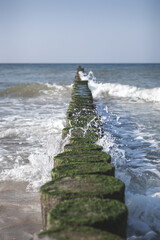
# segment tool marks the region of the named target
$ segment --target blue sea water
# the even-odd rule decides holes
[[[62,151],[65,143],[61,138],[61,132],[65,125],[65,116],[69,101],[71,100],[71,90],[77,66],[77,64],[0,64],[0,173],[0,198],[3,207],[7,201],[10,211],[2,213],[4,217],[0,222],[0,227],[4,240],[10,239],[15,233],[15,239],[27,239],[36,231],[40,230],[41,226],[40,215],[40,206],[38,198],[38,191],[40,186],[50,179],[50,171],[53,167],[53,158],[57,153]],[[129,211],[128,228],[128,240],[139,239],[160,239],[160,123],[160,64],[82,64],[86,72],[92,71],[93,73],[89,80],[89,86],[92,92],[97,108],[97,112],[101,115],[104,129],[104,137],[98,141],[107,152],[111,154],[113,163],[116,167],[116,176],[124,181],[126,186],[126,202]],[[20,202],[16,207],[22,208],[18,214],[14,213],[15,203]],[[32,222],[33,217],[28,209],[32,209],[36,221]],[[13,220],[17,222],[16,229],[12,222]],[[9,219],[11,217],[10,227],[7,229]],[[14,191],[20,191],[12,197]],[[23,198],[28,199],[29,206]],[[21,200],[19,200],[19,193],[21,193]],[[21,218],[21,223],[17,220]]]

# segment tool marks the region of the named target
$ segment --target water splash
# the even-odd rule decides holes
[[[48,137],[47,148],[46,153],[44,152],[40,153],[31,153],[28,157],[28,164],[23,164],[23,160],[21,156],[18,156],[12,169],[6,169],[1,172],[1,176],[0,179],[3,181],[7,180],[22,181],[28,182],[27,188],[27,191],[38,191],[40,186],[47,182],[47,181],[51,180],[51,176],[50,172],[54,166],[54,156],[61,152],[63,152],[64,148],[64,146],[68,143],[69,135],[64,139],[61,138],[61,136],[56,136],[53,134]]]
[[[79,76],[82,81],[85,81],[83,80],[87,81],[91,80],[96,81],[96,79],[92,71],[88,71],[90,72],[87,74],[81,71],[79,71]]]

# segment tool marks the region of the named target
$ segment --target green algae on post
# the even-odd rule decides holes
[[[63,177],[57,178],[43,185],[40,190],[41,194],[42,195],[46,195],[51,196],[61,201],[67,199],[87,197],[94,197],[105,198],[116,199],[123,202],[124,200],[124,192],[125,188],[124,183],[120,180],[112,176],[108,176],[100,174],[82,174],[80,175],[74,175]]]
[[[64,201],[55,206],[48,214],[48,224],[47,228],[57,227],[80,226],[88,226],[92,227],[113,233],[125,238],[126,236],[127,212],[126,205],[116,200],[105,199],[87,198],[83,198],[81,199],[76,199],[72,200]]]
[[[84,163],[93,162],[106,162],[110,163],[111,161],[111,156],[108,154],[104,152],[100,151],[92,150],[94,151],[90,150],[86,149],[88,150],[82,151],[83,150],[72,151],[74,150],[65,152],[59,154],[55,157],[54,158],[54,166],[62,165],[63,164],[77,163],[86,162]]]
[[[53,180],[57,178],[62,177],[70,176],[72,177],[77,175],[94,174],[102,174],[110,176],[114,176],[115,169],[114,165],[108,163],[100,162],[94,162],[92,163],[75,163],[71,164],[63,165],[58,166],[52,169],[51,174]]]
[[[71,100],[66,115],[66,126],[62,131],[62,138],[67,138],[68,144],[65,145],[63,152],[54,157],[54,164],[55,168],[51,170],[52,181],[48,182],[41,187],[40,192],[41,196],[42,218],[44,230],[48,225],[48,230],[38,235],[36,239],[43,239],[45,236],[50,239],[59,240],[67,239],[74,240],[106,240],[119,240],[126,237],[127,209],[124,203],[124,194],[125,186],[122,181],[114,177],[115,168],[111,163],[111,155],[102,151],[102,147],[95,143],[103,136],[103,128],[101,118],[97,113],[95,103],[94,105],[92,94],[88,86],[88,81],[84,81],[80,80],[79,71],[85,71],[79,66],[77,71],[72,89]]]
[[[102,146],[94,144],[83,144],[83,143],[82,141],[80,145],[80,143],[78,144],[66,144],[64,147],[64,151],[79,151],[79,153],[82,149],[82,151],[89,150],[101,151],[102,150]]]
[[[41,233],[37,235],[37,233],[34,237],[33,240],[45,240],[45,237],[50,237],[50,239],[49,240],[90,240],[125,240],[120,237],[114,234],[104,231],[90,227],[80,226],[79,227],[75,227],[57,228],[52,228]]]
[[[83,197],[92,198],[104,198],[116,199],[123,202],[124,200],[124,190],[125,188],[124,183],[114,177],[110,176],[102,175],[91,175],[88,174],[84,175],[76,175],[68,176],[60,178],[56,178],[55,180],[48,182],[46,184],[42,186],[40,190],[41,196],[41,202],[43,217],[43,225],[45,229],[47,222],[47,218],[46,218],[49,210],[55,206],[60,202],[67,200],[78,198],[85,198]]]

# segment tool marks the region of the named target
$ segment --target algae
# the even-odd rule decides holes
[[[51,237],[49,238],[52,240],[92,240],[125,240],[120,237],[114,234],[104,231],[90,227],[80,226],[78,227],[66,227],[65,229],[61,228],[53,228],[49,230],[47,230],[37,235],[36,234],[34,239],[33,237],[33,240],[43,240],[45,236]]]
[[[96,162],[92,163],[76,163],[71,164],[63,165],[58,166],[52,169],[51,174],[53,180],[60,177],[65,177],[69,176],[72,177],[77,175],[94,174],[102,174],[112,176],[114,176],[115,170],[115,169],[114,165],[108,163],[100,162]]]
[[[105,199],[87,198],[83,198],[81,199],[76,199],[72,200],[64,201],[58,204],[49,212],[48,217],[48,228],[54,227],[58,227],[75,226],[75,227],[80,226],[88,226],[103,230],[108,231],[114,234],[117,234],[122,237],[126,237],[127,212],[126,205],[116,200]]]

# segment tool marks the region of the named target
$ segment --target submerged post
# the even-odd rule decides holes
[[[122,181],[114,177],[114,166],[110,163],[111,159],[110,155],[102,151],[102,147],[96,144],[96,141],[103,136],[103,128],[101,118],[97,113],[95,104],[94,104],[91,92],[88,86],[88,81],[82,81],[78,73],[85,70],[79,66],[77,70],[72,90],[72,99],[69,105],[66,116],[66,126],[62,133],[64,139],[70,133],[69,143],[64,148],[64,152],[57,155],[54,159],[55,168],[51,172],[52,180],[41,187],[40,192],[41,197],[42,217],[44,232],[34,236],[34,240],[39,239],[68,239],[72,240],[93,239],[101,239],[119,240],[126,237],[127,215],[127,209],[124,203],[124,195],[125,187]]]

